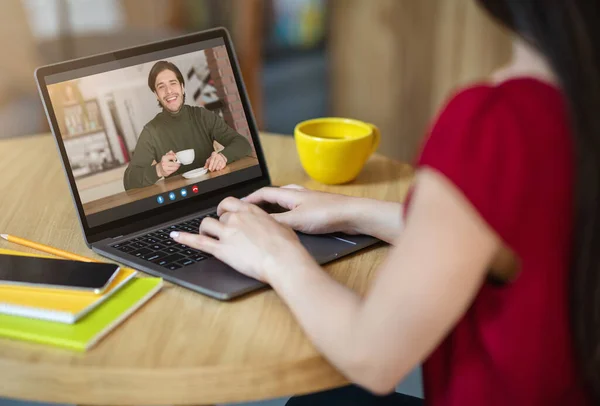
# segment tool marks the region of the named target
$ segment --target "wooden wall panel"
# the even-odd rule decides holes
[[[451,90],[455,87],[486,76],[496,67],[508,60],[510,53],[510,37],[498,28],[472,0],[332,0],[331,49],[332,109],[335,115],[352,117],[372,122],[382,129],[382,142],[379,152],[399,160],[412,161],[430,122]]]

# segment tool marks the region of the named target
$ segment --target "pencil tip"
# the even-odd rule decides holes
[[[0,237],[6,240],[8,240],[8,234],[0,234]]]

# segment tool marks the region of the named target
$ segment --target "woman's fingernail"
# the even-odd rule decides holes
[[[170,233],[170,237],[174,239],[175,239],[179,237],[180,233],[176,231],[173,231]]]
[[[246,197],[243,197],[239,200],[244,201],[246,200]]]

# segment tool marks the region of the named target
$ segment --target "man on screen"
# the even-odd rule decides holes
[[[223,169],[229,164],[251,153],[251,147],[248,141],[234,130],[219,116],[204,108],[184,105],[185,97],[184,79],[179,69],[172,63],[165,61],[158,61],[152,68],[148,77],[148,85],[157,98],[162,111],[144,126],[139,138],[131,161],[124,175],[125,190],[149,186],[155,183],[161,178],[179,174],[200,167],[205,167],[211,172]],[[176,162],[175,152],[194,148],[195,156],[193,164],[183,166]],[[225,148],[218,153],[214,151],[213,144],[215,140]]]

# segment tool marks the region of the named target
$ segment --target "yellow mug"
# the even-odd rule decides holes
[[[352,119],[330,117],[314,119],[302,122],[296,125],[294,133],[297,149],[302,166],[309,176],[318,181],[325,184],[341,184],[354,180],[359,174],[367,160],[378,148],[380,141],[380,131],[375,125]]]

